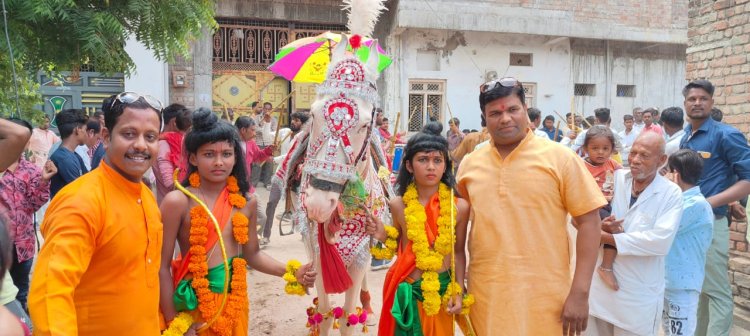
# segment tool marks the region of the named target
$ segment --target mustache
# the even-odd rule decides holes
[[[124,155],[129,156],[141,156],[148,160],[150,160],[152,156],[150,153],[146,152],[139,152],[133,151],[129,151]]]

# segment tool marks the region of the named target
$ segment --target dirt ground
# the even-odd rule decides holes
[[[308,296],[291,296],[284,293],[284,283],[282,279],[255,271],[250,271],[248,277],[248,289],[250,301],[250,335],[272,335],[276,336],[299,335],[307,335],[306,320],[306,308],[312,305],[312,301],[316,294],[313,288]],[[290,259],[297,259],[304,263],[308,261],[300,233],[281,237],[278,228],[279,220],[275,218],[270,244],[262,248],[265,253],[284,263]],[[382,298],[382,287],[387,269],[386,270],[369,271],[366,277],[372,300],[372,305],[377,314],[375,322],[379,316]],[[256,188],[259,201],[264,210],[267,202],[269,192],[264,187]],[[343,305],[344,298],[343,294],[332,296],[333,306]],[[284,200],[282,199],[277,208],[276,216],[283,212]],[[377,331],[377,326],[369,326],[369,335],[375,335]],[[355,335],[366,335],[358,329]],[[285,225],[284,230],[288,231],[289,227]],[[338,331],[331,334],[338,335]],[[284,224],[289,225],[287,220]]]

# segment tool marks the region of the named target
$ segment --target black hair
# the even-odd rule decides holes
[[[66,109],[57,114],[55,118],[58,130],[62,139],[67,139],[73,132],[77,128],[81,126],[86,124],[88,120],[84,113],[81,109]]]
[[[566,115],[566,119],[567,118],[572,116],[572,113],[570,112],[568,113],[566,113],[565,117]]]
[[[704,162],[701,156],[696,152],[690,149],[681,149],[669,156],[668,162],[668,166],[671,171],[677,171],[680,175],[682,181],[690,185],[697,185],[702,174]]]
[[[629,114],[625,114],[623,117],[623,120],[626,121],[630,120],[634,120],[634,116]]]
[[[300,120],[302,124],[305,124],[309,118],[309,114],[308,113],[300,112],[295,112],[290,115],[290,119],[296,119]]]
[[[33,128],[31,124],[26,120],[18,118],[11,118],[7,120],[9,121],[19,125],[26,127],[31,132],[33,132]]]
[[[170,122],[173,118],[177,118],[176,119],[175,123],[178,130],[182,131],[186,131],[192,126],[192,122],[191,117],[192,112],[187,108],[183,105],[174,103],[164,108],[162,112],[163,118],[163,122],[166,124]]]
[[[413,174],[407,170],[406,162],[411,161],[417,153],[438,151],[442,154],[445,161],[445,171],[440,181],[451,188],[455,186],[455,182],[452,170],[452,164],[448,150],[448,143],[446,138],[441,135],[443,129],[442,124],[435,122],[429,122],[420,132],[410,138],[405,146],[398,176],[398,195],[404,195],[408,186],[413,180]]]
[[[711,110],[711,118],[715,120],[716,121],[721,122],[723,119],[723,112],[719,109],[715,107],[714,106]]]
[[[670,107],[663,110],[660,116],[660,120],[663,124],[678,128],[683,128],[684,122],[684,114],[682,108],[678,107]]]
[[[588,129],[593,126],[595,126],[595,122],[596,118],[593,116],[589,116],[585,118],[586,122],[582,122],[582,126],[587,129]]]
[[[653,117],[657,115],[659,111],[654,108],[648,108],[644,110],[643,109],[642,113],[650,113],[652,116]]]
[[[99,134],[101,130],[101,124],[97,119],[91,118],[86,124],[87,131],[92,130],[94,131],[94,134]]]
[[[259,103],[259,101],[255,101],[251,103],[251,108],[255,108]]]
[[[256,124],[254,119],[247,116],[241,116],[235,120],[235,127],[239,130],[244,129],[248,127],[254,126]]]
[[[547,120],[551,120],[554,124],[555,119],[554,116],[550,115],[547,115],[544,119],[545,123]]]
[[[616,141],[614,134],[609,127],[602,125],[595,125],[587,130],[583,145],[585,149],[591,140],[597,137],[604,137],[611,141],[612,148],[614,151]]]
[[[101,110],[104,115],[106,121],[106,115],[109,110],[113,104],[113,102],[115,99],[117,95],[112,95],[108,97],[104,99],[103,99],[102,103]]]
[[[266,105],[268,105],[272,107],[274,106],[269,102],[264,102],[263,105],[264,109]]]
[[[193,113],[192,120],[193,129],[187,133],[184,139],[184,146],[188,156],[191,154],[197,154],[198,149],[205,144],[210,144],[223,141],[228,141],[234,150],[235,156],[235,163],[231,173],[236,179],[241,193],[244,197],[249,191],[244,150],[241,145],[241,141],[240,136],[236,128],[229,123],[223,120],[219,120],[218,116],[210,110],[206,108],[200,108]],[[197,172],[197,167],[193,165],[188,161],[188,169],[187,176],[189,177],[193,172]],[[184,184],[189,184],[188,178],[185,178]]]
[[[601,107],[594,110],[594,114],[597,121],[601,124],[605,124],[611,121],[610,113],[610,109],[605,107]]]
[[[454,117],[449,120],[449,124],[451,122],[453,122],[457,127],[460,126],[460,120],[456,117]]]
[[[531,107],[527,109],[527,113],[530,121],[534,122],[533,121],[538,119],[541,118],[541,112],[539,109],[532,107]]]
[[[493,88],[480,93],[479,98],[480,108],[482,112],[482,119],[484,123],[484,116],[485,108],[487,104],[498,99],[504,98],[512,95],[516,95],[523,105],[525,105],[525,93],[523,87],[519,81],[518,84],[512,87],[506,87],[501,85],[497,85]]]
[[[94,118],[102,118],[104,117],[104,113],[101,111],[96,111],[93,115]]]
[[[149,109],[153,111],[157,114],[160,126],[162,119],[161,111],[157,110],[148,103],[146,101],[143,97],[140,97],[131,103],[124,103],[119,101],[115,101],[115,97],[111,97],[115,104],[103,108],[105,117],[105,126],[110,132],[111,135],[120,117],[124,112],[124,108],[139,109]],[[111,100],[109,104],[113,104]]]
[[[689,91],[695,88],[704,90],[709,96],[713,97],[714,91],[715,89],[713,85],[710,81],[703,79],[699,79],[701,80],[696,80],[689,83],[683,88],[682,93],[684,97],[687,97]]]

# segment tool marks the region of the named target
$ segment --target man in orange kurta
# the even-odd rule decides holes
[[[140,98],[134,102],[116,102],[110,111],[105,111],[105,140],[106,156],[99,167],[64,187],[51,202],[41,228],[45,240],[40,251],[33,274],[28,304],[36,335],[159,335],[158,305],[160,256],[162,243],[162,227],[159,209],[152,193],[140,180],[150,165],[149,158],[156,158],[159,127],[158,109]]]
[[[512,78],[502,83],[492,82],[485,85],[480,100],[492,141],[463,160],[459,169],[457,191],[470,202],[474,217],[468,239],[470,260],[468,268],[469,280],[468,291],[476,297],[476,303],[471,309],[470,316],[478,336],[499,335],[568,335],[563,326],[576,330],[582,329],[588,314],[588,294],[600,239],[600,225],[597,209],[607,204],[595,182],[575,153],[557,143],[536,137],[529,127],[522,86]],[[569,264],[571,253],[569,249],[566,218],[569,212],[579,224],[576,273],[571,284]]]

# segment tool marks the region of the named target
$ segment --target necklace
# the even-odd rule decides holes
[[[204,321],[210,321],[219,313],[219,317],[209,326],[211,330],[220,335],[231,335],[234,325],[243,309],[247,305],[246,280],[246,261],[242,258],[233,258],[232,263],[232,272],[230,285],[231,293],[223,310],[219,312],[219,308],[210,295],[209,281],[206,277],[208,273],[208,260],[205,246],[208,234],[208,213],[199,205],[190,209],[190,250],[191,254],[189,268],[193,276],[191,285],[195,292],[199,303],[198,308]],[[245,244],[248,240],[248,229],[249,219],[239,211],[245,207],[247,201],[239,192],[236,177],[230,176],[227,180],[227,189],[230,193],[228,202],[237,210],[231,219],[233,235],[238,244]],[[189,177],[190,186],[199,190],[200,183],[200,176],[194,172]]]
[[[451,209],[456,213],[455,205],[450,202],[452,190],[446,185],[441,183],[438,190],[440,206],[438,221],[438,233],[431,248],[428,240],[425,226],[427,220],[424,206],[418,200],[419,195],[413,182],[408,186],[402,200],[406,206],[404,212],[408,239],[413,242],[412,249],[416,257],[416,268],[423,271],[421,287],[424,299],[423,306],[426,314],[430,316],[437,314],[441,308],[440,284],[437,272],[442,268],[445,256],[452,253],[454,237],[451,230],[455,225],[455,220],[451,216]]]

